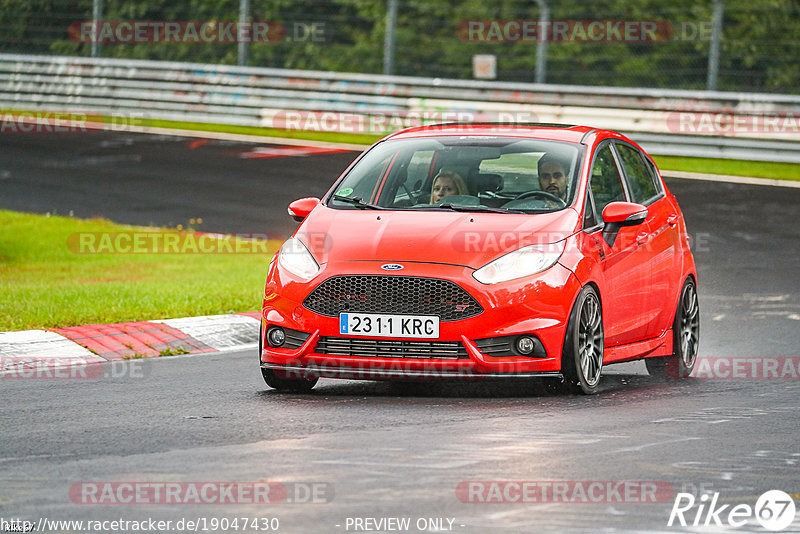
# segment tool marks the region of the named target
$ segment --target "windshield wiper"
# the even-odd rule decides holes
[[[463,205],[448,203],[442,203],[442,204],[431,207],[443,209],[449,209],[453,211],[466,212],[478,212],[501,213],[524,213],[523,211],[514,209],[501,208],[497,208],[481,205]]]
[[[349,197],[333,194],[332,199],[344,202],[349,203],[360,209],[386,210],[387,208],[373,204],[362,201],[364,200],[360,197]]]

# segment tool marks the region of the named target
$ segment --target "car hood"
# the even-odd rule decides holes
[[[530,244],[549,244],[563,240],[576,230],[579,216],[572,208],[544,214],[509,214],[415,211],[384,211],[345,209],[332,209],[320,204],[308,216],[296,233],[320,263],[352,261],[420,262],[467,266],[476,269],[504,254]]]

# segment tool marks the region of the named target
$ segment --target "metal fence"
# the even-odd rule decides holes
[[[306,0],[259,2],[255,0],[223,0],[169,3],[138,0],[5,0],[0,8],[0,52],[182,61],[263,67],[464,79],[472,79],[477,75],[512,82],[545,82],[554,84],[790,93],[800,93],[800,4],[795,0],[629,0],[506,0],[502,2],[476,2],[469,0]],[[220,32],[229,22],[264,23],[270,28],[260,37],[254,33]],[[165,39],[165,23],[180,24],[174,39]],[[137,24],[147,28],[138,34],[129,27]],[[202,33],[211,26],[212,39]]]
[[[122,59],[0,54],[0,108],[113,116],[121,128],[142,119],[202,122],[348,133],[381,134],[406,126],[444,121],[551,122],[583,124],[623,131],[652,153],[794,162],[800,161],[800,96],[766,94],[570,86],[358,74]]]

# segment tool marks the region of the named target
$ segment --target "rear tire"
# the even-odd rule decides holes
[[[573,393],[592,394],[596,393],[603,365],[604,339],[601,304],[598,295],[592,286],[586,286],[580,292],[570,317],[562,353],[562,372],[565,380],[564,385],[566,390]]]
[[[644,359],[649,375],[660,378],[682,379],[689,377],[695,365],[699,346],[699,328],[700,324],[699,305],[695,282],[689,277],[684,283],[673,323],[673,355],[666,357],[650,358]]]

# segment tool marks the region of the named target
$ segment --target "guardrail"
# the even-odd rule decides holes
[[[800,96],[788,95],[529,84],[310,71],[121,59],[0,54],[0,107],[29,110],[87,112],[110,115],[255,126],[291,127],[318,130],[382,133],[421,120],[436,121],[458,119],[508,122],[529,121],[585,124],[624,132],[651,153],[800,163]]]

